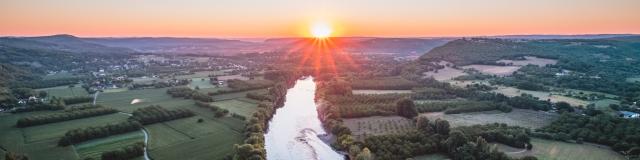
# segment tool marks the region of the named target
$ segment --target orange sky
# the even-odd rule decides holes
[[[640,0],[0,0],[0,35],[22,36],[59,34],[63,33],[81,36],[163,36],[186,37],[275,37],[308,36],[309,25],[317,21],[325,21],[333,26],[335,31],[334,36],[374,36],[397,37],[458,36],[497,35],[528,34],[589,34],[612,33],[640,33]]]

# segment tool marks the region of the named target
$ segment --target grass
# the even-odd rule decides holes
[[[149,141],[148,143],[149,149],[154,149],[168,146],[189,140],[190,139],[192,139],[188,136],[171,128],[165,124],[163,123],[156,123],[158,124],[154,124],[145,126],[145,127],[149,133]]]
[[[49,88],[37,89],[37,91],[43,91],[47,92],[49,97],[54,97],[52,96],[59,97],[73,97],[84,96],[88,96],[89,94],[86,90],[78,85],[74,86],[76,87],[69,88],[68,86],[63,86],[53,87]]]
[[[520,153],[508,153],[508,155],[515,157],[521,157],[529,155],[535,156],[539,159],[548,160],[614,160],[619,160],[626,159],[622,155],[612,150],[607,147],[590,144],[579,144],[548,140],[540,139],[536,138],[532,138],[531,141],[533,145],[533,150]],[[498,145],[498,150],[509,150],[503,147],[509,147],[504,145]]]
[[[226,100],[213,102],[210,104],[229,110],[230,112],[238,114],[246,117],[250,117],[257,109],[257,104],[233,99],[230,100]]]
[[[213,134],[195,139],[190,140],[177,144],[161,148],[155,149],[150,152],[150,156],[157,160],[191,159],[221,159],[228,155],[231,155],[233,152],[233,145],[237,144],[242,142],[242,136],[238,133],[230,133],[224,132],[217,134]]]
[[[196,86],[201,89],[210,88],[214,88],[217,86],[212,85],[209,78],[192,78],[192,80],[190,84],[188,86],[189,88],[194,89],[196,88]]]
[[[96,159],[100,159],[101,154],[106,151],[110,151],[119,149],[126,146],[131,145],[137,142],[144,142],[144,136],[143,132],[139,131],[133,132],[97,139],[85,142],[75,145],[76,152],[77,152],[81,159],[90,158]]]
[[[187,105],[190,105],[194,103],[193,100],[180,98],[173,98],[166,93],[167,88],[160,89],[153,89],[131,90],[126,91],[122,92],[112,93],[103,93],[98,96],[96,103],[106,105],[125,112],[132,112],[136,109],[144,107],[151,105],[160,105],[169,109],[171,109]],[[130,103],[135,99],[139,99],[142,101],[140,103],[132,104]]]
[[[233,152],[233,144],[241,143],[242,139],[242,135],[240,131],[234,129],[240,129],[245,125],[242,121],[227,117],[227,118],[214,119],[209,117],[195,116],[195,117],[180,119],[163,123],[150,125],[146,127],[150,134],[150,155],[155,159],[184,159],[184,155],[188,155],[189,159],[220,159]],[[199,118],[205,119],[203,123],[196,123]]]
[[[67,121],[35,126],[24,128],[22,130],[24,134],[25,140],[28,143],[52,139],[58,140],[58,138],[63,136],[69,130],[93,126],[98,126],[105,125],[111,123],[116,123],[124,121],[129,117],[122,114],[110,114],[106,115],[86,118]]]
[[[62,160],[71,159],[79,159],[72,147],[58,147],[57,144],[58,139],[54,139],[44,140],[36,142],[30,143],[26,143],[21,129],[14,127],[16,121],[20,118],[25,116],[46,114],[53,113],[50,111],[41,111],[39,112],[33,112],[17,114],[10,114],[0,113],[0,146],[10,151],[18,153],[23,153],[28,155],[30,159],[52,159],[56,160],[58,159]]]
[[[497,88],[499,89],[494,90],[494,92],[503,94],[510,97],[517,96],[519,96],[524,93],[530,94],[535,97],[537,97],[541,100],[547,100],[547,99],[554,103],[557,102],[563,101],[568,103],[572,105],[573,106],[585,106],[589,104],[591,102],[575,98],[552,94],[549,92],[539,91],[535,91],[523,90],[512,87],[505,87],[501,86]]]
[[[354,118],[344,119],[345,126],[349,128],[354,136],[359,140],[363,140],[368,136],[378,135],[395,134],[400,134],[416,130],[415,126],[411,119],[407,119],[403,117],[397,116],[372,116],[374,117]]]
[[[467,126],[479,124],[504,123],[510,125],[519,126],[527,128],[539,128],[549,124],[559,116],[553,113],[548,113],[540,111],[527,110],[523,109],[515,109],[514,107],[513,112],[505,113],[498,111],[475,112],[471,113],[453,114],[445,114],[441,112],[437,112],[421,114],[422,116],[426,116],[430,119],[435,119],[440,118],[449,121],[452,127],[461,126]]]

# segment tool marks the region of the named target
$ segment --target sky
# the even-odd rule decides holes
[[[83,37],[139,37],[143,36],[164,37],[230,37],[245,38],[288,37],[309,36],[311,25],[315,23],[325,23],[331,25],[333,36],[425,37],[543,34],[585,34],[640,33],[640,0],[0,0],[0,36],[28,36],[62,34],[70,34]]]

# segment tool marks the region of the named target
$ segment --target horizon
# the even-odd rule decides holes
[[[595,33],[593,34],[523,34],[501,35],[486,35],[464,36],[436,36],[432,37],[426,36],[419,36],[411,37],[407,36],[403,37],[399,36],[398,37],[394,36],[337,36],[327,37],[332,39],[339,38],[389,38],[412,39],[422,39],[455,38],[496,38],[507,37],[530,36],[555,36],[570,37],[574,36],[578,37],[583,36],[639,36],[640,33]],[[79,38],[181,38],[204,39],[222,39],[231,40],[254,39],[295,39],[314,38],[312,37],[302,36],[280,37],[217,37],[183,36],[80,36],[71,34],[61,33],[59,34],[31,35],[4,35],[0,34],[0,37],[10,37],[20,38],[39,37],[62,36],[71,36]]]
[[[640,11],[633,6],[640,6],[640,1],[629,0],[601,1],[583,1],[579,0],[557,1],[550,0],[534,1],[508,1],[500,0],[478,1],[424,1],[406,0],[394,2],[361,0],[345,2],[333,0],[321,1],[296,1],[286,0],[264,1],[204,1],[200,0],[180,1],[150,1],[146,0],[132,1],[117,0],[111,1],[76,0],[61,2],[50,0],[7,0],[0,3],[0,18],[5,24],[0,27],[0,35],[5,36],[38,36],[64,33],[80,37],[178,37],[201,38],[262,38],[311,37],[309,29],[315,22],[327,23],[333,30],[331,37],[403,37],[408,38],[431,37],[470,37],[520,35],[573,35],[596,34],[640,34],[640,21],[631,21],[640,18]]]

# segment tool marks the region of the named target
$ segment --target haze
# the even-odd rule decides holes
[[[327,21],[336,27],[334,36],[375,36],[398,37],[444,36],[508,35],[513,34],[569,34],[640,33],[640,1],[634,0],[561,0],[529,0],[525,1],[499,0],[470,1],[464,0],[403,0],[395,1],[373,0],[326,0],[322,1],[302,0],[279,0],[261,1],[239,0],[134,0],[111,0],[107,1],[87,0],[3,0],[0,4],[0,35],[21,36],[46,35],[63,33],[86,37],[99,36],[169,36],[192,37],[277,37],[308,36],[307,27],[316,20]]]

